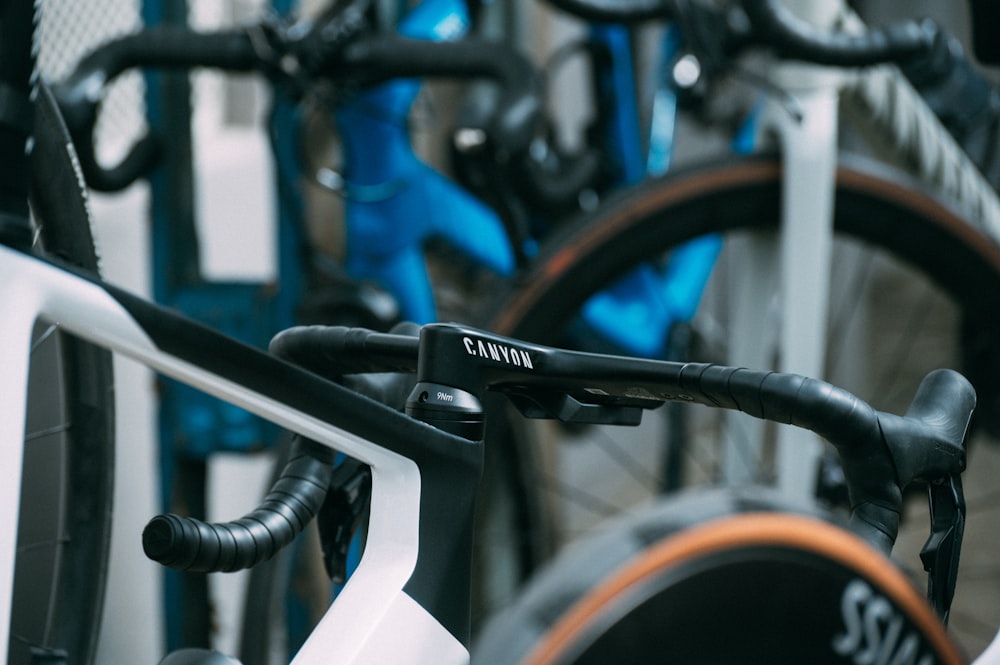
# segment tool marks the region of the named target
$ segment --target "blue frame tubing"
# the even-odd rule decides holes
[[[337,106],[333,116],[344,147],[346,244],[346,269],[353,278],[377,282],[396,297],[403,319],[419,323],[437,321],[437,312],[423,254],[424,245],[432,238],[444,240],[476,263],[506,277],[515,270],[515,256],[502,222],[497,213],[423,161],[414,153],[407,124],[411,107],[422,86],[417,79],[398,79],[358,93]],[[399,34],[416,39],[445,40],[460,38],[467,33],[470,21],[464,0],[425,0],[404,17],[398,27]]]
[[[721,248],[721,238],[709,237],[695,240],[674,252],[664,267],[640,266],[585,304],[577,328],[578,338],[599,337],[602,348],[615,352],[646,357],[667,357],[675,353],[671,348],[671,334],[676,324],[688,322],[694,315]],[[676,26],[667,26],[661,39],[652,94],[652,108],[647,146],[643,146],[634,57],[635,44],[631,30],[623,25],[593,24],[589,36],[600,50],[607,66],[596,68],[595,87],[600,99],[614,99],[615,103],[603,110],[601,135],[606,137],[605,153],[613,156],[617,189],[626,188],[648,177],[666,173],[672,159],[678,102],[669,70],[682,48],[680,34]]]
[[[592,24],[589,28],[590,40],[607,60],[607,66],[595,68],[595,95],[600,104],[609,99],[613,101],[602,115],[601,136],[605,137],[605,153],[611,164],[616,187],[625,187],[636,184],[646,176],[646,160],[642,136],[634,54],[635,45],[631,29],[626,26],[614,24]]]
[[[345,150],[347,269],[353,278],[377,281],[397,298],[404,319],[423,323],[436,320],[436,310],[424,263],[423,245],[431,237],[443,238],[476,262],[502,275],[511,275],[516,261],[498,214],[414,155],[406,120],[421,83],[414,80],[396,80],[359,94],[336,108],[335,119]],[[691,319],[720,248],[719,241],[704,240],[678,253],[666,274],[643,266],[586,307],[586,324],[625,352],[649,356],[663,355],[663,343],[675,322]],[[676,102],[672,95],[659,95],[659,119],[671,115],[670,131],[651,136],[648,152],[643,141],[633,52],[635,47],[632,32],[622,25],[592,24],[589,37],[604,60],[595,70],[594,88],[598,99],[615,99],[615,103],[602,110],[599,129],[616,187],[626,187],[667,168]],[[401,34],[420,39],[448,39],[464,36],[469,24],[466,3],[459,0],[424,0],[398,26]],[[670,60],[679,49],[677,31],[666,31],[663,59]],[[667,76],[658,77],[658,91],[670,91]]]

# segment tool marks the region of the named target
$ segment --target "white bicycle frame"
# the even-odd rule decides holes
[[[820,377],[825,375],[825,355],[833,244],[833,212],[838,149],[839,104],[844,90],[862,99],[881,132],[890,134],[895,152],[914,165],[919,175],[979,217],[996,239],[1000,215],[1000,206],[996,194],[896,68],[887,65],[863,70],[846,70],[785,61],[772,64],[768,75],[776,88],[790,93],[802,114],[797,119],[781,101],[769,97],[759,127],[763,136],[777,141],[784,162],[780,235],[753,238],[733,269],[739,278],[734,285],[730,348],[734,354],[729,360],[755,367],[774,366],[780,371]],[[793,497],[806,497],[814,494],[817,465],[823,446],[813,434],[794,428],[782,428],[778,435],[777,470],[778,486]],[[800,18],[822,29],[846,24],[851,30],[863,30],[863,25],[841,0],[787,0],[786,5]],[[748,481],[746,459],[760,459],[760,445],[748,451],[732,443],[724,455],[726,481],[736,484]],[[773,321],[774,303],[769,302],[776,287],[781,296],[779,322]]]
[[[372,470],[371,516],[365,555],[347,585],[293,662],[379,663],[460,665],[469,661],[468,649],[403,589],[415,570],[418,555],[421,483],[418,465],[412,460],[253,389],[188,362],[159,348],[126,307],[103,286],[4,247],[0,247],[0,310],[5,314],[0,330],[0,347],[5,351],[0,376],[6,412],[0,422],[0,466],[7,476],[0,485],[0,505],[15,507],[19,504],[29,351],[35,321],[57,321],[61,329],[97,345],[132,358],[164,374],[221,398],[282,426],[369,464]],[[0,643],[8,644],[17,536],[17,509],[0,510]]]

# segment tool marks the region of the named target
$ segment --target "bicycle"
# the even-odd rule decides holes
[[[274,355],[266,354],[100,281],[93,271],[82,271],[56,257],[32,254],[33,232],[27,212],[28,181],[12,179],[5,183],[0,301],[7,316],[0,331],[11,416],[0,423],[9,482],[2,485],[9,505],[18,500],[26,405],[37,402],[50,407],[51,385],[28,393],[29,352],[38,320],[57,322],[60,331],[125,355],[247,408],[305,437],[284,478],[252,518],[217,527],[173,516],[154,518],[143,537],[148,554],[176,566],[233,569],[271,556],[325,501],[334,447],[371,466],[372,508],[366,553],[361,566],[300,655],[300,660],[384,656],[395,662],[467,662],[469,596],[467,577],[471,556],[472,505],[483,458],[481,401],[488,387],[507,395],[530,415],[549,416],[569,405],[590,418],[635,422],[644,410],[674,399],[742,409],[764,418],[804,425],[830,437],[844,457],[855,508],[852,527],[875,546],[870,550],[852,538],[847,545],[865,558],[891,547],[904,487],[912,480],[928,481],[935,515],[930,546],[931,600],[946,618],[962,527],[961,472],[965,464],[964,441],[975,400],[971,385],[955,372],[940,371],[927,378],[905,417],[876,412],[852,395],[821,382],[797,376],[691,363],[671,363],[561,351],[454,325],[424,326],[418,337],[339,328],[291,329],[273,341]],[[27,3],[0,13],[1,70],[6,93],[0,139],[10,150],[3,163],[26,167],[27,155],[20,147],[32,133],[29,100],[31,5]],[[417,382],[404,415],[361,394],[386,392],[385,374],[347,389],[295,363],[338,377],[352,373],[415,371]],[[903,585],[890,591],[947,663],[960,661],[927,606],[914,601],[911,588],[886,559],[878,559],[880,572]],[[14,561],[23,544],[10,515],[0,523],[6,543],[0,564],[11,573],[0,578],[3,608],[11,608],[12,585],[28,582],[25,568]],[[60,649],[74,646],[57,637],[34,656],[66,660]],[[218,655],[188,652],[168,657],[167,662],[219,662]],[[61,140],[54,158],[74,170],[71,142]],[[80,596],[80,587],[70,583],[47,597],[60,600]],[[62,544],[69,548],[103,535],[93,528]],[[27,647],[11,640],[9,617],[2,617],[0,629],[10,648]],[[44,205],[49,179],[35,183],[36,207]],[[86,226],[86,208],[77,206],[66,219]],[[109,469],[113,459],[77,459],[76,463]],[[855,638],[849,629],[836,650],[851,652]],[[69,568],[81,563],[68,549],[60,561]],[[60,131],[57,124],[42,127],[37,134]],[[331,635],[331,624],[340,623],[344,635]],[[64,614],[57,628],[80,618]],[[79,178],[67,181],[79,192]],[[82,571],[94,578],[99,567]]]
[[[537,316],[544,316],[543,312],[561,311],[557,308],[555,308],[548,310],[543,306],[539,306]],[[705,194],[705,198],[710,198],[718,194],[718,192],[714,190],[702,190]],[[876,188],[871,196],[877,199],[879,199],[884,195],[881,189]],[[776,178],[772,171],[772,175],[762,175],[758,174],[760,177],[770,183],[775,181],[771,179]],[[782,474],[783,476],[791,478],[800,477],[806,477],[806,474],[792,474]],[[550,267],[555,266],[557,262],[553,259],[550,258],[557,255],[553,254],[549,256],[549,261],[547,265]],[[950,268],[940,268],[940,274],[945,274],[950,271]],[[955,240],[959,245],[964,247],[966,243],[962,240],[956,238]],[[602,247],[605,249],[613,249],[612,245],[603,245]],[[575,264],[581,266],[581,269],[585,268],[587,264],[580,262],[582,263]],[[964,265],[963,267],[967,272],[972,266],[968,265]],[[549,294],[549,298],[555,298],[555,291]],[[890,230],[896,222],[888,222]],[[541,289],[537,288],[533,290],[533,293],[539,293]],[[953,287],[957,289],[965,288],[965,284],[960,286]],[[661,327],[652,327],[649,329],[656,330],[661,330]],[[905,191],[905,189],[896,189],[893,191],[900,192]],[[894,210],[897,204],[897,203],[893,201],[892,205]],[[918,249],[910,248],[915,252],[919,252],[922,250]],[[769,189],[772,185],[768,184],[764,189]],[[961,262],[961,259],[956,259],[956,264]],[[726,176],[730,173],[735,173],[735,170],[731,172],[726,172]],[[968,275],[968,272],[961,273],[955,273],[958,274],[963,274]],[[566,255],[562,255],[559,259],[565,258]],[[980,301],[977,306],[981,305],[981,303],[987,301]],[[682,233],[688,233],[687,228]],[[946,231],[945,234],[951,235],[950,232]],[[552,275],[555,274],[559,271],[553,271]],[[974,298],[970,295],[969,299],[971,300]],[[625,11],[624,6],[620,11]],[[878,184],[876,181],[870,181],[873,183]],[[863,196],[868,192],[863,192],[862,195]],[[985,249],[981,251],[987,252],[989,251]],[[555,328],[547,328],[547,330],[551,330]],[[750,171],[750,167],[748,165],[748,172]],[[863,233],[867,233],[869,231],[862,231]],[[567,276],[567,283],[569,283],[569,279]],[[772,210],[771,208],[767,208],[768,211]],[[804,320],[810,317],[804,317],[803,321]],[[986,335],[988,342],[989,335]],[[977,261],[982,257],[977,257]],[[940,208],[936,208],[935,210],[940,210]],[[938,211],[932,214],[938,214]],[[946,213],[941,213],[939,214],[943,215]],[[565,265],[563,265],[561,269],[565,267]],[[750,213],[747,213],[749,218]],[[562,303],[556,303],[559,304],[562,306]],[[694,181],[690,180],[689,183]],[[677,189],[672,191],[678,191]],[[598,265],[596,264],[590,264],[593,265]],[[984,280],[984,284],[986,283]]]
[[[729,201],[729,216],[713,218],[711,228],[752,227],[756,218],[777,220],[777,198],[781,169],[769,157],[749,157],[740,165],[727,164],[685,174],[619,196],[572,231],[566,232],[541,258],[537,269],[524,275],[525,286],[499,307],[490,328],[516,336],[565,343],[577,341],[560,333],[575,310],[592,293],[605,289],[622,270],[634,267],[638,259],[702,233],[714,201]],[[965,215],[923,193],[914,199],[920,186],[896,174],[871,173],[869,166],[844,163],[836,197],[840,205],[835,225],[921,265],[929,254],[949,263],[925,266],[933,281],[943,283],[950,297],[957,298],[964,310],[989,312],[996,270],[994,250],[966,228]],[[995,336],[987,318],[971,322],[965,346],[982,355],[967,367],[983,369],[983,377],[974,377],[987,396],[991,341]],[[610,341],[614,350],[661,349],[660,341],[676,321],[654,311],[638,328],[651,333],[636,342],[613,337]],[[618,304],[613,296],[604,318],[614,321],[634,302],[626,293]],[[763,475],[803,480],[803,485],[812,485],[812,472],[763,471]],[[710,45],[695,43],[705,71],[726,65],[703,55],[715,53]],[[515,486],[534,487],[533,465],[527,462],[516,467],[524,476]],[[694,297],[684,318],[696,312],[703,284],[695,279],[687,289]],[[721,16],[709,12],[692,15],[704,28],[723,24]],[[591,17],[596,19],[629,18],[627,5],[620,6]],[[915,224],[906,245],[893,246],[906,219]],[[655,433],[650,460],[632,466],[654,467],[663,436]],[[661,294],[661,281],[640,282],[644,294]],[[590,319],[584,327],[591,341],[595,331],[608,333]],[[745,472],[738,463],[726,476],[733,483]],[[787,107],[778,110],[779,126],[790,124]],[[868,214],[884,220],[879,227],[863,226]],[[801,324],[812,317],[789,314],[784,319]],[[553,511],[557,524],[568,518],[564,507]],[[615,512],[616,505],[598,505],[598,513]],[[816,340],[818,335],[792,334],[793,339]],[[653,478],[653,492],[660,492],[662,479]],[[718,462],[711,459],[706,462],[711,477]],[[804,195],[801,201],[812,205],[820,198]],[[695,330],[704,331],[704,316],[695,322]],[[750,357],[743,358],[748,365],[767,365]],[[700,34],[723,35],[724,30],[702,30]],[[544,558],[545,553],[528,552],[528,559]],[[760,304],[745,309],[761,312],[769,309]],[[946,135],[939,128],[930,134],[942,140]],[[743,331],[748,324],[739,321],[734,328]],[[668,487],[685,481],[676,478],[667,482]],[[732,462],[741,458],[730,454],[722,456]],[[666,464],[672,469],[681,468],[674,460]],[[857,354],[847,351],[842,356],[856,359]],[[752,342],[762,335],[743,335]],[[623,238],[608,240],[625,229]],[[530,458],[531,452],[520,452],[520,458]],[[616,460],[628,458],[615,450]],[[785,105],[787,98],[772,94]],[[631,475],[626,482],[639,486]],[[799,176],[804,169],[791,171]]]
[[[343,27],[338,39],[305,44],[284,34],[300,28],[293,24],[263,22],[216,34],[202,34],[183,29],[157,29],[123,37],[91,53],[55,91],[66,114],[88,183],[100,191],[116,190],[149,173],[166,147],[162,136],[150,135],[140,139],[118,165],[99,164],[94,152],[92,134],[103,87],[129,68],[175,68],[212,67],[227,71],[255,71],[267,74],[281,97],[323,96],[316,89],[334,80],[349,93],[338,106],[338,124],[364,143],[364,149],[350,152],[351,181],[347,203],[351,229],[364,229],[389,216],[396,228],[381,235],[395,239],[387,260],[385,242],[354,247],[344,276],[334,279],[334,284],[356,289],[361,280],[381,279],[381,288],[392,287],[401,312],[417,320],[433,319],[430,288],[423,267],[414,261],[428,235],[442,235],[460,245],[475,261],[503,274],[512,270],[512,250],[497,216],[415,158],[402,127],[379,125],[401,105],[411,103],[418,87],[413,80],[394,80],[405,74],[500,78],[507,93],[503,105],[528,107],[528,116],[508,121],[509,110],[494,114],[507,147],[520,152],[532,125],[533,75],[527,63],[501,45],[453,44],[423,56],[427,49],[415,39],[429,40],[439,31],[462,22],[454,2],[427,3],[404,24],[401,35],[375,34],[366,14],[369,2],[342,3],[319,20],[335,35]],[[327,281],[316,247],[303,239],[304,230],[292,223],[293,231],[281,231],[281,288],[240,284],[231,299],[223,301],[235,314],[211,300],[230,284],[185,284],[157,292],[158,299],[199,319],[207,310],[213,323],[252,344],[266,344],[267,336],[296,319],[289,310],[317,309],[305,319],[359,320],[374,325],[392,321],[399,313],[380,316],[365,310],[365,303],[330,304],[324,290]],[[162,440],[184,440],[192,457],[207,454],[212,406],[205,408],[205,397],[168,383],[164,389],[163,421],[172,421]],[[450,202],[444,213],[411,224],[411,207],[429,195]],[[281,56],[292,47],[303,50],[297,57],[314,59],[311,70],[296,77],[280,70]],[[387,202],[370,194],[382,177],[403,182],[401,193]],[[344,62],[322,63],[342,51],[347,41],[355,47]],[[231,417],[214,423],[224,441],[230,440]],[[204,622],[188,621],[209,633],[207,613]],[[384,161],[379,166],[366,156],[373,152]],[[378,82],[389,79],[390,83],[369,91]],[[180,628],[168,630],[171,642]]]
[[[268,558],[324,508],[335,447],[371,467],[371,512],[365,556],[356,572],[297,656],[296,662],[468,662],[469,592],[474,494],[482,468],[483,396],[487,388],[504,393],[532,415],[549,417],[552,406],[585,399],[591,416],[635,422],[644,410],[674,399],[745,410],[759,417],[803,425],[830,437],[844,457],[855,506],[852,521],[855,537],[812,520],[806,534],[822,533],[850,553],[824,551],[820,576],[852,600],[880,599],[912,645],[893,653],[912,656],[918,645],[950,663],[962,662],[937,619],[888,559],[877,557],[892,547],[904,487],[914,480],[928,481],[936,518],[930,544],[931,598],[946,618],[961,537],[961,471],[965,463],[964,439],[976,398],[970,384],[955,372],[943,371],[928,376],[906,417],[877,412],[845,391],[803,377],[701,364],[641,360],[557,350],[454,325],[426,325],[417,336],[340,328],[298,328],[277,336],[270,356],[101,282],[5,247],[0,252],[5,277],[26,277],[3,291],[3,302],[22,304],[3,328],[4,349],[26,350],[36,317],[58,317],[63,328],[242,405],[304,436],[283,476],[259,508],[240,521],[215,525],[167,514],[152,519],[142,536],[146,554],[163,563],[186,569],[235,570]],[[353,391],[298,366],[299,361],[328,376],[383,371],[367,389],[384,392],[384,372],[416,371],[416,381],[404,414]],[[760,526],[760,516],[737,521],[757,535],[749,550],[788,545]],[[865,646],[845,609],[843,635],[832,652],[851,655]],[[163,663],[231,663],[212,651],[184,651],[168,656]],[[588,630],[558,640],[554,658],[576,657]],[[782,537],[805,525],[797,519],[775,517]],[[587,615],[606,629],[601,612],[617,612],[617,604],[601,603]],[[21,387],[28,371],[23,360],[5,379]],[[829,573],[829,560],[847,563],[847,581]],[[21,436],[24,418],[12,418],[3,433]],[[627,632],[636,620],[631,618],[609,623]],[[19,446],[11,445],[5,459],[18,462]],[[800,651],[783,651],[792,660],[771,662],[800,662]],[[829,657],[828,641],[811,645]],[[54,643],[45,655],[63,659]],[[818,577],[807,561],[804,577]],[[543,655],[531,662],[557,662]],[[12,565],[9,548],[2,563]],[[816,546],[796,543],[808,552]]]
[[[363,3],[343,3],[316,21],[348,25],[336,42],[312,45],[320,51],[309,56],[317,60],[348,45],[355,50],[344,69],[348,83],[339,82],[335,69],[302,75],[309,83],[326,76],[349,90],[361,81],[365,90],[337,99],[335,116],[342,135],[348,137],[346,170],[349,180],[338,179],[344,192],[350,245],[345,268],[353,279],[375,279],[391,290],[407,319],[425,322],[436,318],[429,285],[418,258],[427,234],[440,234],[463,247],[473,263],[509,275],[515,262],[524,264],[528,241],[525,205],[533,217],[576,206],[576,192],[588,187],[602,191],[621,178],[598,167],[593,148],[583,156],[554,168],[550,163],[556,152],[550,149],[544,169],[525,154],[530,119],[503,123],[513,113],[495,109],[476,118],[475,126],[488,138],[467,156],[468,174],[518,173],[522,164],[533,176],[490,200],[505,213],[497,216],[415,159],[403,122],[385,122],[402,114],[412,102],[417,87],[412,81],[394,81],[369,91],[371,82],[412,72],[420,49],[375,62],[394,43],[366,26],[351,24],[367,7]],[[91,135],[99,98],[90,82],[101,79],[106,86],[121,72],[133,67],[214,67],[229,71],[264,70],[283,89],[289,82],[275,73],[284,45],[271,31],[281,28],[262,24],[227,35],[199,36],[180,31],[152,31],[119,39],[90,55],[56,91],[66,113],[88,183],[102,191],[118,189],[149,171],[164,142],[156,137],[144,137],[118,166],[99,165],[93,152]],[[465,21],[453,2],[425,3],[405,20],[400,32],[409,38],[431,39]],[[492,45],[493,58],[487,74],[503,77],[507,106],[536,95],[528,66]],[[519,499],[528,489],[516,490],[512,483],[500,483],[501,500],[514,501],[519,521],[496,540],[512,540],[511,551],[538,550],[543,537],[531,522],[530,500]],[[597,41],[588,48],[614,60],[597,71],[605,78],[616,77],[622,98],[635,96],[621,81],[631,70],[631,62],[617,63],[628,51],[620,27],[604,26],[597,30]],[[484,71],[483,58],[470,70],[460,50],[437,56],[441,64],[416,73],[469,76]],[[606,108],[600,122],[616,127],[603,132],[622,144],[622,124],[634,114],[629,109]],[[165,407],[170,414],[190,412],[196,426],[187,436],[202,441],[205,412],[192,408]],[[197,317],[199,298],[182,292],[162,299]],[[412,225],[410,212],[429,197],[442,202],[435,214]],[[284,304],[253,303],[254,310],[274,310],[286,324],[290,289],[280,290]],[[254,56],[231,45],[249,32],[258,46]],[[242,336],[255,344],[270,324],[256,321],[251,335]],[[400,250],[387,260],[384,239],[390,237]],[[624,156],[622,170],[635,173],[637,157]],[[339,321],[345,312],[325,307],[322,316]],[[601,148],[604,155],[636,150],[634,146]],[[268,634],[251,626],[245,634],[256,640]],[[366,229],[367,244],[355,238],[353,229]],[[299,95],[307,81],[292,82]],[[515,553],[513,566],[527,569]],[[364,55],[366,43],[377,51]],[[370,314],[361,320],[376,325]],[[378,154],[378,163],[365,157]],[[273,51],[263,54],[261,43]],[[181,424],[182,433],[192,429]]]
[[[892,387],[912,371],[918,376],[935,364],[961,362],[982,395],[978,432],[992,432],[992,378],[998,332],[988,320],[996,305],[998,255],[994,233],[996,194],[897,70],[882,65],[857,70],[860,60],[839,60],[828,49],[853,42],[860,29],[856,17],[827,3],[810,3],[817,29],[770,2],[752,2],[721,10],[688,3],[604,3],[565,0],[552,4],[592,20],[646,21],[678,16],[703,40],[689,42],[704,86],[721,72],[742,72],[733,59],[759,45],[774,54],[776,63],[743,75],[764,91],[770,111],[757,117],[776,151],[699,164],[619,193],[552,239],[497,306],[486,327],[501,334],[564,347],[659,357],[692,357],[754,366],[771,365],[811,375],[827,375],[883,408],[899,403]],[[803,452],[800,443],[782,443],[791,433],[700,412],[647,424],[628,440],[610,427],[525,426],[514,415],[509,419],[512,445],[529,444],[547,464],[524,484],[539,483],[565,543],[617,512],[689,483],[776,482],[799,494],[823,493],[830,502],[842,500],[834,468]],[[862,108],[862,120],[878,126],[897,160],[907,161],[916,142],[926,151],[920,175],[907,175],[885,162],[838,153],[835,140],[838,96],[845,108]],[[712,272],[676,282],[692,299],[671,300],[670,281],[625,279],[641,265],[654,276],[673,276],[672,259],[690,239],[717,245],[721,237],[725,247]],[[885,341],[866,357],[858,350],[874,343],[864,334],[864,311],[899,330],[899,352]],[[980,648],[993,634],[980,634],[976,616],[963,629],[960,610],[951,625]],[[955,68],[949,39],[938,35],[935,49]],[[570,473],[586,464],[601,471],[582,483]],[[600,324],[611,312],[632,323],[610,330]],[[651,293],[679,306],[648,307]],[[955,203],[958,189],[979,198],[974,203]],[[981,503],[992,506],[987,477],[983,479]],[[951,193],[941,191],[940,178],[950,179]],[[913,23],[911,36],[931,36]],[[829,295],[830,285],[840,285],[844,293]],[[985,548],[978,563],[991,566]],[[620,330],[634,332],[635,340],[616,333]],[[864,305],[881,291],[884,299]]]

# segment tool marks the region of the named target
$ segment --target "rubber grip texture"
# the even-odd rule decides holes
[[[171,514],[158,515],[148,523],[142,534],[143,549],[148,558],[171,568],[195,572],[231,572],[248,568],[267,560],[295,538],[316,514],[325,499],[333,469],[333,451],[319,444],[300,438],[295,441],[291,458],[278,480],[258,507],[243,518],[231,522],[210,524],[197,519]]]

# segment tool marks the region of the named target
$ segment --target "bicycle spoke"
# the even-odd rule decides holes
[[[613,461],[635,481],[650,491],[655,492],[662,486],[662,479],[645,468],[637,457],[632,454],[627,445],[623,445],[621,438],[612,436],[604,428],[596,428],[595,436],[590,439],[607,455],[608,459]]]
[[[25,434],[25,442],[36,440],[49,436],[66,433],[71,429],[72,424],[68,422],[62,424],[54,425],[50,427]]]
[[[34,355],[43,344],[50,339],[52,339],[58,330],[58,326],[54,324],[51,324],[40,334],[38,336],[32,344],[30,351],[30,355]]]
[[[17,547],[17,552],[19,553],[48,548],[60,547],[70,542],[68,538],[60,538],[34,543],[19,543]]]
[[[546,473],[541,475],[542,480],[546,483],[546,489],[566,500],[576,507],[582,508],[594,515],[602,517],[608,517],[620,511],[622,507],[613,504],[594,494],[583,489],[578,485],[569,483],[561,477]]]

